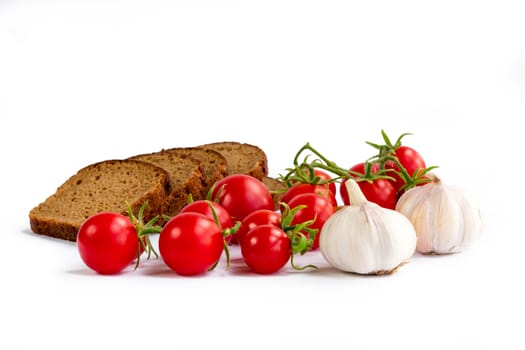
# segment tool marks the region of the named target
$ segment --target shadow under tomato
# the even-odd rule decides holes
[[[94,277],[98,276],[109,277],[115,277],[129,275],[135,273],[134,267],[127,268],[123,270],[118,273],[112,274],[100,274],[95,271],[92,270],[86,266],[87,267],[83,268],[67,270],[66,273],[79,276],[90,276]]]

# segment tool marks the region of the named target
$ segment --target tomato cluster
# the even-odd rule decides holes
[[[427,168],[424,160],[416,150],[401,144],[402,134],[394,144],[383,131],[384,144],[367,143],[377,150],[377,154],[348,168],[341,168],[321,154],[308,143],[300,149],[294,159],[294,165],[281,179],[287,189],[282,193],[280,210],[275,210],[272,195],[264,184],[256,178],[242,174],[230,175],[218,181],[210,191],[210,199],[190,202],[179,213],[165,222],[163,226],[155,226],[156,218],[145,224],[142,220],[143,207],[136,218],[130,210],[127,216],[115,213],[100,213],[87,219],[79,230],[77,238],[80,256],[87,266],[101,274],[116,274],[136,260],[136,267],[143,251],[157,255],[149,239],[149,234],[160,234],[158,244],[160,255],[167,266],[181,276],[204,274],[216,266],[224,252],[229,266],[229,244],[239,244],[243,262],[255,273],[268,274],[279,271],[290,261],[293,268],[300,269],[311,266],[297,267],[292,259],[296,253],[304,254],[319,247],[319,239],[324,223],[337,209],[337,192],[346,206],[350,204],[344,183],[350,178],[355,179],[367,199],[389,209],[394,209],[399,196],[409,188],[428,183],[426,173],[435,167]],[[310,153],[300,162],[300,157],[306,152]],[[316,156],[315,160],[309,161],[311,152]]]
[[[210,193],[213,200],[199,200],[189,203],[176,215],[168,219],[163,226],[154,226],[155,219],[145,225],[142,221],[142,209],[137,218],[129,211],[128,216],[117,213],[103,212],[88,218],[80,228],[77,238],[77,246],[82,259],[88,267],[101,274],[115,274],[120,272],[135,260],[146,250],[156,253],[149,241],[148,234],[160,234],[158,242],[159,253],[165,264],[177,274],[187,276],[203,274],[216,266],[224,251],[229,264],[228,244],[239,243],[243,258],[248,267],[256,273],[267,274],[280,270],[296,252],[304,253],[312,247],[313,239],[309,241],[309,236],[314,230],[308,228],[311,215],[304,203],[308,203],[308,199],[298,202],[297,209],[284,211],[287,216],[283,223],[281,212],[274,211],[274,203],[270,192],[260,180],[247,175],[235,174],[226,177],[217,182]]]
[[[319,152],[308,143],[300,149],[294,159],[294,167],[289,169],[287,174],[281,178],[291,187],[299,179],[312,185],[318,185],[333,186],[334,182],[340,180],[339,193],[344,205],[349,205],[350,203],[346,190],[345,183],[350,177],[356,180],[362,192],[368,200],[388,209],[394,209],[398,199],[404,192],[412,187],[426,184],[431,180],[425,175],[435,167],[427,167],[425,161],[419,152],[413,148],[401,144],[402,138],[410,134],[402,134],[393,144],[383,130],[382,132],[384,144],[368,142],[378,153],[363,161],[346,168],[339,167]],[[317,157],[314,161],[308,161],[312,153]],[[334,174],[337,178],[331,179],[327,172]],[[307,153],[302,162],[299,161],[303,153]]]

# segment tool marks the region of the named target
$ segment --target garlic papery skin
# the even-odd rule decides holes
[[[414,254],[416,245],[416,233],[410,221],[400,213],[390,209],[383,208],[373,202],[368,202],[357,184],[352,178],[345,182],[351,205],[342,207],[327,220],[323,226],[320,238],[320,250],[328,263],[339,270],[361,274],[383,274],[393,272]]]
[[[435,174],[428,174],[432,181],[431,183],[413,188],[404,193],[397,202],[396,209],[410,220],[414,226],[418,239],[416,250],[421,253],[428,254],[444,254],[461,252],[473,244],[480,237],[483,227],[483,218],[478,205],[473,198],[459,187],[443,183]]]

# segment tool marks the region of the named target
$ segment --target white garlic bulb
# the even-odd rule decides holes
[[[465,192],[456,186],[445,184],[434,174],[429,174],[432,183],[410,189],[399,198],[395,209],[405,215],[414,225],[418,239],[416,250],[421,253],[431,253],[440,254],[460,252],[470,246],[481,235],[483,224],[482,215],[476,202]]]
[[[406,217],[396,211],[384,208],[372,202],[368,202],[355,181],[351,179],[345,182],[351,205],[341,208],[325,222],[320,237],[320,251],[329,264],[340,270],[362,274],[381,274],[393,272],[413,255],[416,245],[416,235],[413,227]]]

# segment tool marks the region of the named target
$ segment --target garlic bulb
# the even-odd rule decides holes
[[[381,274],[393,272],[413,255],[416,245],[416,235],[413,227],[409,220],[401,214],[393,210],[384,208],[372,202],[368,202],[357,184],[352,178],[345,182],[351,205],[345,206],[332,215],[324,224],[320,238],[320,249],[325,259],[334,267],[344,271],[362,274]]]
[[[470,196],[458,187],[445,184],[434,174],[427,174],[432,179],[432,183],[410,189],[400,197],[396,206],[396,210],[405,215],[414,225],[418,239],[416,250],[421,253],[434,253],[439,254],[460,252],[472,244],[481,234],[483,223],[481,212],[477,204]]]

